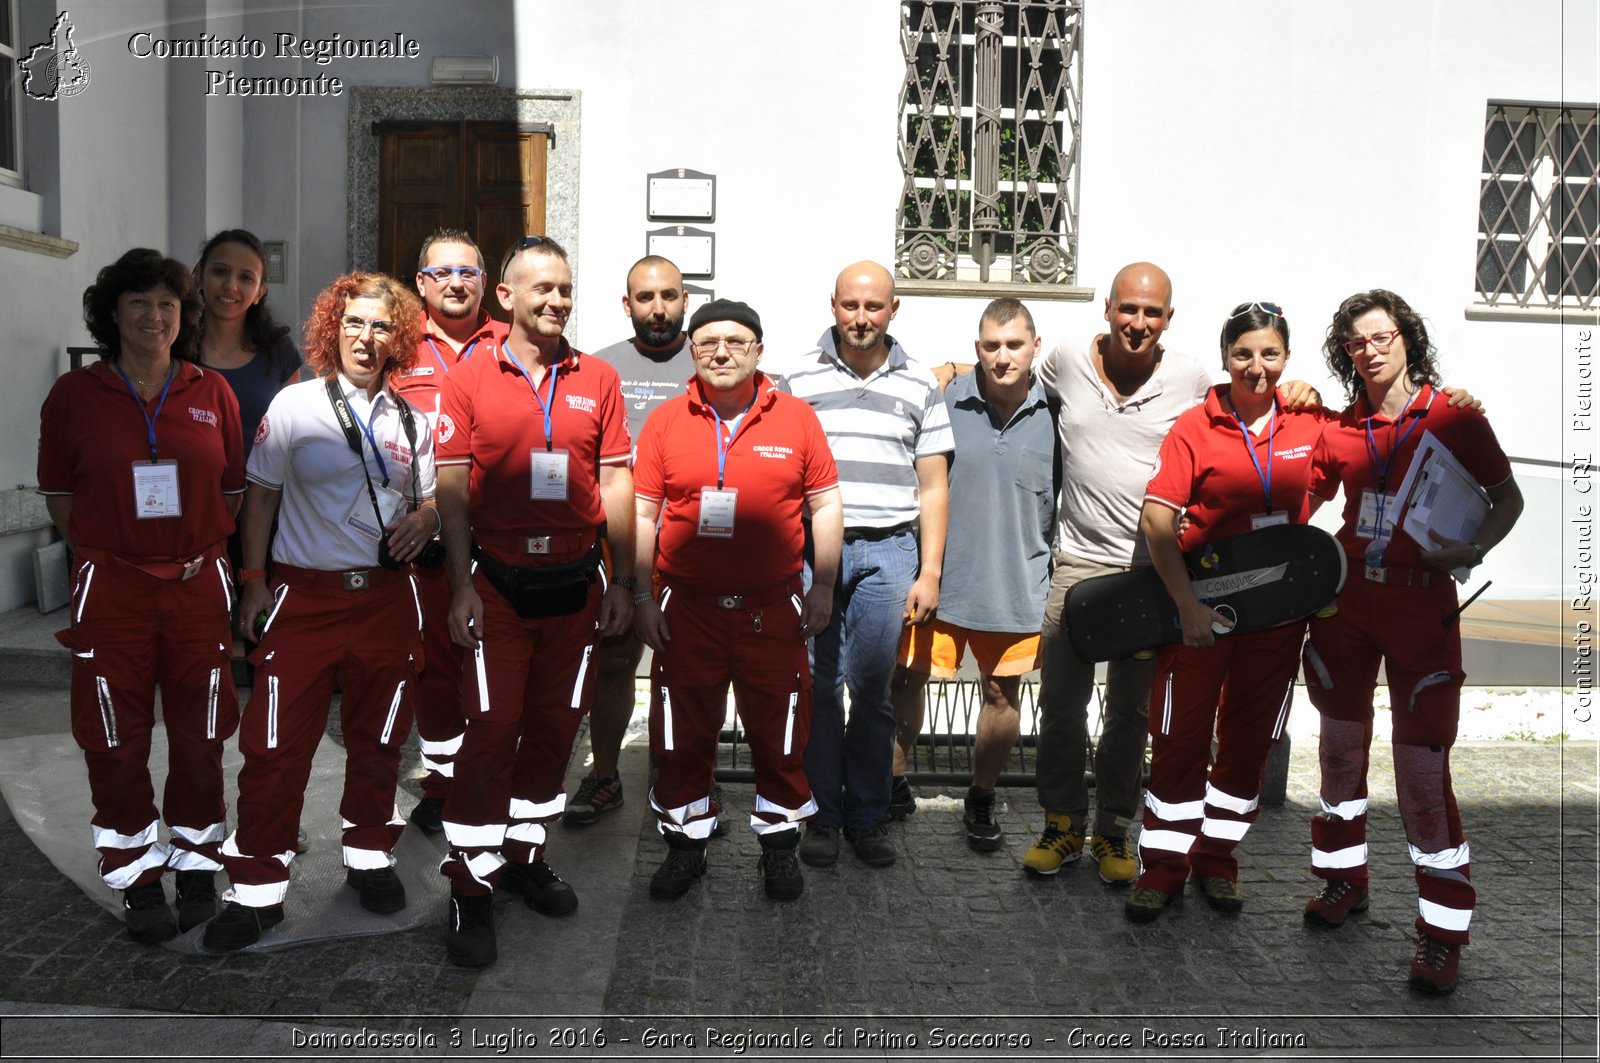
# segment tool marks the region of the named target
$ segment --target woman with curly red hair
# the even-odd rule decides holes
[[[258,428],[247,468],[248,490],[242,525],[241,611],[246,637],[257,641],[255,681],[239,741],[246,762],[240,773],[236,831],[222,845],[223,860],[232,884],[224,910],[205,928],[204,947],[224,952],[246,947],[282,920],[296,833],[314,752],[325,730],[334,680],[339,679],[347,771],[340,809],[347,880],[367,910],[387,914],[405,907],[405,894],[390,855],[404,822],[394,804],[401,748],[412,721],[410,685],[421,662],[421,610],[410,566],[438,529],[432,439],[425,419],[391,389],[390,382],[414,363],[420,310],[416,297],[396,280],[380,274],[354,273],[340,277],[318,296],[304,330],[306,356],[318,378],[286,387],[273,400]],[[277,517],[271,588],[264,572],[273,517]]]

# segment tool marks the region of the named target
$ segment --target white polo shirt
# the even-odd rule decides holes
[[[371,400],[341,374],[338,379],[344,399],[360,424],[368,425],[381,453],[381,465],[365,432],[361,432],[363,459],[356,458],[337,419],[322,378],[293,384],[277,393],[258,429],[246,471],[248,480],[283,493],[272,552],[275,561],[304,568],[335,571],[376,567],[378,541],[350,526],[345,519],[359,503],[359,515],[370,524],[374,518],[361,465],[363,460],[376,488],[387,471],[389,486],[410,501],[432,499],[437,485],[429,420],[413,407],[418,452],[414,457],[395,403],[399,400],[386,388]]]

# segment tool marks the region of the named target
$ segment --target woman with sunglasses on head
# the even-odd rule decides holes
[[[215,914],[214,874],[224,831],[223,744],[239,722],[236,693],[229,672],[231,575],[223,549],[245,488],[242,434],[235,397],[221,378],[194,363],[200,306],[190,269],[155,250],[134,249],[103,269],[83,296],[85,324],[104,354],[102,361],[59,377],[42,407],[37,481],[54,524],[73,549],[75,570],[70,627],[56,637],[74,652],[70,705],[72,734],[84,752],[94,813],[92,828],[103,881],[122,893],[128,934],[139,943],[157,944]],[[168,749],[167,780],[158,810],[148,764],[159,688]],[[176,872],[178,919],[168,907],[160,878],[167,868]],[[159,839],[160,820],[167,822],[171,843]]]
[[[1234,850],[1257,815],[1261,780],[1270,749],[1285,725],[1305,627],[1301,622],[1217,641],[1230,621],[1196,599],[1182,552],[1269,525],[1307,522],[1312,453],[1327,415],[1320,407],[1294,408],[1276,386],[1290,358],[1289,329],[1279,306],[1258,302],[1237,306],[1220,333],[1222,365],[1230,380],[1211,389],[1203,403],[1180,416],[1164,441],[1145,496],[1141,524],[1153,564],[1179,609],[1184,641],[1159,650],[1149,712],[1152,763],[1139,846],[1143,870],[1124,908],[1129,920],[1152,921],[1179,896],[1191,875],[1213,908],[1232,913],[1242,909]],[[1217,738],[1216,756],[1208,771],[1213,733]]]
[[[304,360],[285,326],[277,323],[266,304],[268,288],[265,278],[265,251],[258,237],[245,229],[229,229],[218,232],[205,243],[194,272],[203,302],[200,343],[201,364],[217,371],[227,381],[238,400],[245,433],[244,445],[247,458],[255,432],[274,395],[298,377]]]
[[[1328,367],[1345,386],[1351,405],[1324,429],[1314,460],[1313,495],[1326,500],[1344,488],[1344,523],[1337,536],[1350,558],[1350,573],[1334,616],[1313,620],[1304,656],[1308,695],[1321,714],[1321,812],[1312,822],[1312,872],[1325,883],[1305,909],[1307,923],[1333,927],[1367,906],[1367,770],[1374,715],[1373,698],[1380,663],[1385,667],[1391,695],[1396,789],[1419,890],[1418,945],[1409,971],[1412,987],[1439,994],[1453,990],[1474,904],[1469,853],[1449,779],[1449,751],[1457,731],[1462,665],[1457,600],[1451,569],[1473,567],[1512,530],[1524,504],[1506,457],[1486,419],[1475,408],[1456,408],[1439,399],[1437,366],[1425,323],[1400,296],[1376,288],[1347,298],[1337,310],[1323,344]],[[1394,531],[1403,501],[1395,497],[1425,432],[1437,437],[1486,491],[1492,508],[1471,543],[1440,538],[1424,545]]]
[[[391,381],[415,362],[420,304],[404,286],[382,274],[354,273],[340,277],[318,296],[305,327],[308,356],[319,377],[287,387],[274,399],[261,423],[247,469],[249,488],[242,520],[241,612],[256,647],[254,686],[242,725],[237,828],[221,849],[232,886],[224,909],[206,928],[204,946],[217,952],[244,948],[281,920],[311,760],[325,730],[335,677],[339,681],[346,768],[340,812],[347,881],[368,911],[390,914],[406,906],[405,892],[390,854],[404,823],[394,806],[401,748],[412,722],[410,687],[421,661],[421,608],[409,567],[438,529],[431,433],[425,418],[392,390]],[[265,570],[270,529],[276,515],[271,588]]]

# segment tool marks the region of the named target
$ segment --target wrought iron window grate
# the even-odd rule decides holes
[[[1069,285],[1076,281],[1080,119],[1082,98],[1082,0],[912,0],[902,3],[902,39],[906,70],[900,96],[899,154],[904,174],[897,226],[896,264],[898,276],[923,280],[1003,281]]]
[[[1597,162],[1600,158],[1600,128],[1595,107],[1490,102],[1487,109],[1481,181],[1476,280],[1480,303],[1498,307],[1594,310],[1600,305],[1600,190],[1597,184]]]

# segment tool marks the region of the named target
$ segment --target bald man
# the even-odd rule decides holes
[[[1165,271],[1150,262],[1126,265],[1114,278],[1103,312],[1109,327],[1086,344],[1063,341],[1035,366],[1041,383],[1060,399],[1057,425],[1062,465],[1053,570],[1041,632],[1037,788],[1047,821],[1039,841],[1023,856],[1024,869],[1035,875],[1052,875],[1082,854],[1086,836],[1103,882],[1124,887],[1137,878],[1137,862],[1127,844],[1127,830],[1137,813],[1154,661],[1112,661],[1108,666],[1103,725],[1095,756],[1096,814],[1091,834],[1088,827],[1088,795],[1085,779],[1088,705],[1093,692],[1095,665],[1081,662],[1072,651],[1062,618],[1065,593],[1080,580],[1150,563],[1137,527],[1144,487],[1165,435],[1179,415],[1202,400],[1210,383],[1207,372],[1191,358],[1165,349],[1159,340],[1172,321],[1172,285]]]
[[[904,624],[927,624],[937,607],[947,519],[947,468],[955,441],[938,383],[928,370],[913,362],[886,331],[899,306],[890,272],[875,262],[858,262],[840,272],[831,300],[835,323],[779,386],[809,403],[819,416],[839,468],[844,508],[843,551],[829,626],[814,637],[814,711],[805,767],[819,810],[800,846],[801,859],[815,867],[837,861],[841,828],[862,862],[875,868],[894,864],[896,854],[888,830],[895,717],[889,692]],[[850,709],[847,723],[843,693],[848,686]]]

